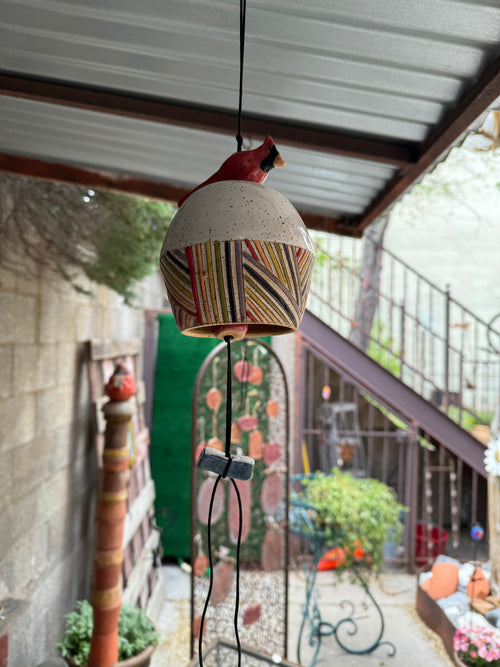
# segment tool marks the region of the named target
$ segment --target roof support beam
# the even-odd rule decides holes
[[[491,107],[500,94],[500,55],[486,67],[483,73],[476,83],[467,90],[457,104],[442,120],[433,130],[421,148],[419,157],[415,164],[403,169],[355,222],[360,233],[392,204],[407,188],[418,180],[433,164],[444,153],[449,150],[473,122],[483,113]]]
[[[0,94],[35,101],[124,116],[154,122],[178,125],[198,130],[232,135],[236,133],[237,121],[236,112],[213,108],[194,106],[151,97],[139,97],[120,92],[111,92],[44,79],[23,77],[0,71]],[[417,145],[412,143],[398,143],[370,137],[352,136],[334,132],[327,128],[297,123],[264,116],[244,115],[244,134],[249,137],[262,137],[269,134],[279,143],[284,143],[295,147],[383,163],[401,167],[409,166],[416,161]]]
[[[0,171],[14,175],[87,187],[114,191],[176,203],[188,191],[184,188],[173,186],[169,184],[90,170],[85,168],[59,163],[8,154],[0,153]]]
[[[86,169],[86,168],[3,153],[0,153],[0,171],[14,175],[81,186],[96,189],[102,189],[114,191],[134,196],[140,196],[169,202],[175,205],[190,190],[167,183],[128,177]],[[345,226],[341,219],[316,214],[305,211],[298,211],[308,228],[346,235],[356,235],[356,229]]]

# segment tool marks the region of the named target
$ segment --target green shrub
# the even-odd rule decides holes
[[[355,478],[349,473],[344,473],[334,467],[330,476],[317,472],[313,478],[303,480],[304,489],[301,495],[301,499],[316,510],[314,520],[323,532],[326,544],[333,547],[342,547],[345,551],[347,568],[355,562],[354,553],[360,546],[369,558],[372,568],[376,571],[381,569],[383,557],[383,544],[390,539],[396,541],[400,538],[402,530],[400,516],[407,509],[396,501],[394,491],[383,483],[371,478]]]
[[[76,602],[76,610],[66,616],[66,630],[64,635],[57,645],[63,657],[70,657],[76,665],[83,667],[87,665],[93,628],[93,609],[88,601],[84,600]],[[159,639],[151,623],[140,609],[136,609],[132,605],[122,604],[119,621],[119,637],[118,642],[119,660],[124,660],[140,653],[150,645],[156,645]]]

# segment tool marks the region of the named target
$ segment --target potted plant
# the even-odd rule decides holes
[[[141,610],[124,603],[121,607],[118,628],[118,639],[119,661],[115,667],[147,667],[150,662],[150,658],[159,639],[152,624]],[[57,645],[62,655],[71,667],[86,667],[88,663],[93,627],[93,610],[91,605],[86,599],[76,603],[76,610],[66,616],[66,629],[64,635]]]
[[[407,509],[398,502],[392,489],[378,480],[367,478],[355,478],[350,473],[334,468],[329,476],[319,472],[302,480],[303,489],[299,495],[299,500],[305,507],[309,507],[308,516],[311,531],[315,532],[323,546],[333,548],[330,553],[339,571],[360,564],[368,565],[374,571],[380,571],[383,560],[383,545],[387,540],[389,534],[394,541],[400,538],[402,530],[401,515]]]
[[[465,628],[457,629],[454,636],[454,657],[456,664],[462,667],[466,666],[475,667],[500,667],[500,642],[496,629],[481,627]]]

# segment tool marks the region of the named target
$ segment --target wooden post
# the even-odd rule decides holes
[[[113,398],[103,408],[106,421],[102,487],[99,495],[97,511],[97,538],[92,596],[94,622],[88,667],[112,667],[118,660],[118,623],[121,606],[121,589],[120,578],[123,559],[123,548],[124,519],[127,513],[127,487],[130,474],[129,465],[130,456],[129,445],[129,424],[135,407],[130,397],[137,390],[129,373],[118,366],[106,388],[106,393]],[[128,392],[123,386],[123,375],[129,375]]]

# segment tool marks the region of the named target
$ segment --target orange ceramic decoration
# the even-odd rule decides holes
[[[245,415],[237,419],[237,423],[241,430],[247,432],[245,431],[250,431],[256,429],[258,425],[258,420],[256,416],[250,415]]]
[[[252,366],[252,369],[250,374],[249,381],[252,385],[257,385],[261,383],[263,378],[263,374],[262,369],[256,366]]]
[[[267,402],[266,410],[266,414],[270,417],[274,418],[275,417],[279,414],[280,409],[278,403],[275,401],[271,400]]]
[[[333,569],[335,569],[339,566],[346,564],[346,560],[344,551],[341,547],[336,547],[331,550],[322,556],[319,561],[317,567],[318,571],[323,571]]]
[[[216,605],[220,604],[226,600],[230,592],[234,577],[234,569],[232,564],[227,561],[220,561],[214,566],[213,580],[212,603]]]
[[[231,428],[231,443],[234,444],[239,444],[241,440],[242,436],[242,431],[240,427],[239,427],[237,423],[232,423]]]
[[[252,498],[251,489],[251,480],[234,480],[237,486],[240,494],[242,507],[242,527],[241,542],[243,543],[247,538],[250,530],[251,518],[250,514]],[[237,544],[239,528],[239,506],[237,497],[232,484],[230,485],[229,504],[228,519],[229,537],[232,544]]]
[[[280,460],[281,454],[281,449],[279,443],[265,443],[264,448],[264,463],[268,466]]]
[[[206,442],[202,442],[197,445],[194,455],[194,463],[196,464],[202,453],[206,445]]]
[[[279,509],[283,496],[284,486],[282,477],[276,473],[272,473],[267,476],[263,483],[261,493],[261,506],[264,512],[269,515],[274,515]]]
[[[199,577],[204,575],[209,565],[209,561],[206,555],[201,552],[195,559],[193,563],[193,573]]]
[[[197,512],[200,522],[206,525],[208,524],[210,501],[216,479],[213,477],[208,477],[201,485],[198,492],[197,503]],[[224,489],[223,485],[219,483],[217,487],[212,510],[212,523],[216,523],[224,512]]]
[[[258,430],[253,430],[249,435],[249,456],[255,460],[262,458],[262,451],[263,437],[262,433]]]
[[[263,570],[267,572],[274,571],[282,567],[283,559],[283,542],[281,534],[275,530],[271,530],[266,535],[263,542],[261,556],[261,565]]]
[[[221,391],[215,388],[211,388],[207,393],[206,398],[206,403],[209,408],[214,411],[219,409],[222,403],[222,396]]]
[[[239,361],[234,364],[234,374],[238,381],[245,382],[249,380],[251,376],[252,370],[252,364],[247,361]]]
[[[207,446],[220,451],[224,451],[224,447],[222,442],[219,438],[215,437],[211,437],[213,438],[210,438],[207,444]]]
[[[105,387],[105,393],[112,401],[125,401],[132,397],[137,392],[137,387],[132,374],[129,371],[123,362],[118,362],[115,367],[114,371]]]

